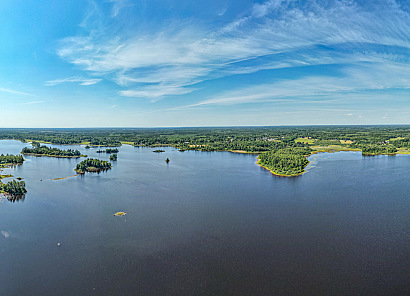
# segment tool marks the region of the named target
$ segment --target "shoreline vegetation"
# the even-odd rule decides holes
[[[42,148],[38,142],[64,145],[69,144],[85,145],[94,147],[98,146],[115,147],[127,144],[136,147],[149,147],[153,148],[166,147],[172,147],[182,152],[189,150],[208,152],[217,151],[228,151],[234,153],[258,154],[258,164],[281,176],[295,176],[305,173],[304,169],[309,162],[306,158],[313,154],[323,152],[331,153],[342,151],[359,151],[364,156],[410,154],[410,126],[301,126],[299,127],[226,127],[204,128],[152,128],[140,129],[136,128],[122,129],[38,129],[34,130],[26,129],[0,129],[0,139],[13,139],[25,142],[32,141],[34,148]],[[104,153],[104,149],[96,152]],[[157,149],[158,153],[165,150]],[[303,150],[303,154],[298,153]]]

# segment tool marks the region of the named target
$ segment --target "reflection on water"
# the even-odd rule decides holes
[[[24,202],[26,196],[25,194],[23,195],[9,195],[7,196],[7,200],[13,203],[18,202]]]

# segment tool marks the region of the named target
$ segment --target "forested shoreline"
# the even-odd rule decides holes
[[[308,126],[304,127],[227,127],[205,128],[165,128],[139,129],[135,128],[89,129],[0,129],[0,139],[12,139],[35,143],[39,142],[57,144],[81,144],[87,147],[94,146],[116,147],[127,144],[139,147],[159,147],[172,146],[183,152],[189,150],[193,150],[209,152],[214,151],[226,151],[259,154],[259,164],[277,174],[290,176],[303,173],[307,162],[306,157],[312,153],[319,152],[348,151],[361,151],[364,156],[405,154],[410,154],[410,126]],[[78,150],[65,152],[56,148],[49,148],[35,144],[38,147],[22,149],[24,153],[75,157],[79,157]],[[96,151],[100,153],[117,153],[119,149],[113,148]],[[303,151],[311,151],[302,155],[297,151]],[[163,150],[154,150],[158,152]]]

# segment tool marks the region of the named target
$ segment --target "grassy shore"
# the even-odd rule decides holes
[[[75,175],[64,177],[51,179],[54,180],[62,180],[74,177],[78,176],[78,174]]]
[[[404,148],[398,148],[397,154],[410,154],[410,149]]]
[[[345,151],[361,151],[361,149],[357,148],[352,148],[339,145],[331,145],[327,146],[313,146],[309,147],[313,150],[314,150],[314,153],[325,152],[331,153]]]
[[[243,154],[260,154],[265,152],[267,151],[261,152],[250,152],[242,150],[228,150],[228,152]]]
[[[298,138],[294,140],[297,143],[302,143],[313,144],[316,140],[317,139],[305,138]]]
[[[11,175],[1,175],[0,173],[0,180],[4,179],[5,178],[11,178],[15,176]]]

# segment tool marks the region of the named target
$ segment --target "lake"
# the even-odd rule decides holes
[[[307,174],[293,178],[277,177],[257,165],[255,155],[215,152],[178,151],[171,147],[162,148],[166,153],[153,153],[153,148],[139,148],[125,145],[119,148],[118,160],[110,171],[58,180],[53,179],[75,175],[74,167],[82,160],[27,156],[23,165],[2,171],[24,179],[28,192],[25,198],[13,203],[4,198],[0,200],[0,295],[409,295],[410,261],[410,155],[363,157],[357,151],[311,155]],[[16,141],[0,141],[0,153],[18,154],[27,144]],[[85,150],[83,146],[52,146],[64,149],[78,149],[87,156],[108,160],[109,155],[95,153],[98,149]],[[127,211],[126,217],[113,217],[116,211]]]

